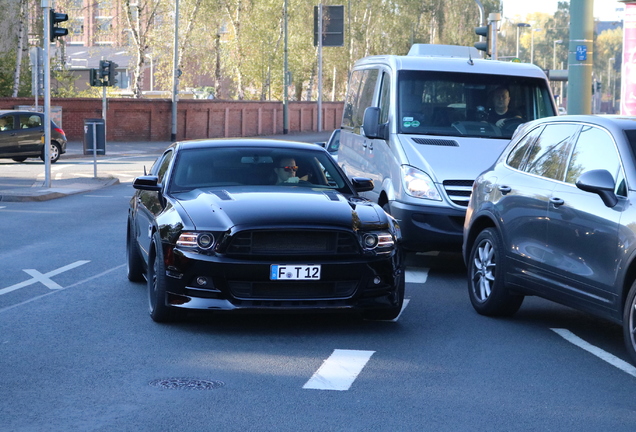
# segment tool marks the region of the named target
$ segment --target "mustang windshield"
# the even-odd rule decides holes
[[[282,187],[294,186],[335,189],[343,193],[353,193],[330,155],[322,152],[283,148],[241,147],[207,147],[206,148],[181,149],[172,171],[169,189],[172,193],[188,191],[199,188],[207,188],[237,186],[252,186],[275,185]]]
[[[549,91],[543,80],[534,78],[484,74],[419,71],[401,71],[398,78],[399,119],[398,126],[399,133],[450,136],[468,136],[502,138],[510,139],[517,126],[524,122],[538,118],[555,115]],[[507,115],[502,113],[502,107],[497,105],[496,99],[500,96],[507,101]]]

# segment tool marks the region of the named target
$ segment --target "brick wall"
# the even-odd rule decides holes
[[[177,140],[188,139],[268,135],[283,133],[283,104],[278,102],[198,100],[179,100],[177,107]],[[108,99],[107,112],[107,141],[169,141],[171,136],[172,109],[170,100],[160,99]],[[62,110],[62,127],[70,141],[83,141],[83,129],[84,119],[102,118],[102,99],[76,98],[58,99],[54,98],[50,101],[52,106],[59,106]],[[289,132],[317,131],[317,102],[289,102]],[[343,106],[342,102],[322,102],[323,130],[333,130],[340,126]],[[12,109],[19,105],[33,105],[33,98],[0,98],[0,109]]]

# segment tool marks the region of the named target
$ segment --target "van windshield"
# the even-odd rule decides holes
[[[535,119],[555,115],[550,93],[544,79],[485,74],[418,71],[405,70],[398,74],[398,132],[405,134],[419,134],[449,136],[467,136],[510,139],[519,124]]]

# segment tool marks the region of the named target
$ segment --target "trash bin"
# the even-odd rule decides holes
[[[104,119],[98,118],[94,118],[92,119],[84,119],[84,136],[83,145],[84,155],[92,155],[95,146],[97,156],[98,155],[106,155],[105,144],[105,123]]]

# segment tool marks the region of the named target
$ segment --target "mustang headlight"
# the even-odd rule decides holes
[[[412,167],[406,166],[402,166],[404,187],[407,194],[414,197],[432,200],[441,201],[442,199],[432,179],[425,173]]]
[[[198,233],[194,232],[183,232],[179,237],[176,243],[178,247],[189,248],[198,248],[204,250],[208,250],[214,247],[215,243],[215,238],[213,234],[205,232]]]
[[[364,233],[361,238],[363,247],[366,250],[374,250],[378,252],[386,252],[390,250],[394,247],[395,242],[393,237],[390,233],[384,232],[380,232],[376,233]]]

